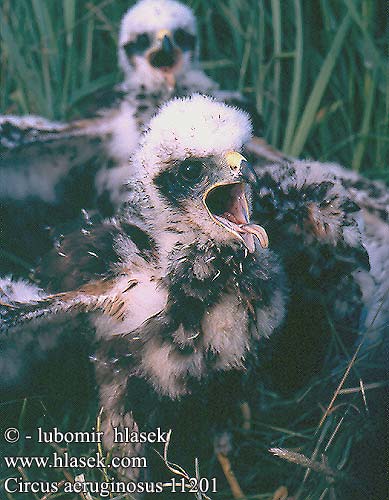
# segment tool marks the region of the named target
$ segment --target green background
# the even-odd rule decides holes
[[[204,69],[225,88],[236,89],[255,96],[258,111],[263,116],[267,141],[291,155],[339,162],[371,177],[388,178],[389,64],[388,40],[385,34],[389,5],[385,0],[194,0],[186,2],[193,7],[198,18],[201,35],[201,57]],[[0,108],[2,113],[35,113],[54,119],[67,119],[81,115],[85,100],[97,90],[119,81],[121,77],[117,67],[116,42],[121,16],[134,2],[126,0],[1,0],[0,5],[1,51]]]

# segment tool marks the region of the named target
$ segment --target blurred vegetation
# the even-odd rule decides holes
[[[370,0],[316,0],[187,0],[198,16],[201,39],[201,57],[204,69],[225,88],[242,90],[255,96],[258,111],[264,118],[266,139],[289,155],[339,162],[372,177],[389,179],[388,159],[389,155],[389,76],[386,2]],[[83,100],[97,90],[121,81],[116,59],[116,40],[122,13],[135,2],[127,0],[2,0],[0,7],[1,50],[0,109],[2,113],[35,113],[54,119],[69,119],[82,113]]]

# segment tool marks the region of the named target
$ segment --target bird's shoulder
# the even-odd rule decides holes
[[[53,229],[52,233],[53,247],[47,254],[42,257],[35,273],[36,278],[44,288],[54,291],[73,290],[92,281],[104,278],[118,271],[121,266],[125,266],[137,259],[141,259],[146,265],[155,259],[156,251],[155,242],[145,228],[140,225],[139,221],[119,218],[104,219],[97,213],[89,213],[83,210],[81,216],[73,221]]]

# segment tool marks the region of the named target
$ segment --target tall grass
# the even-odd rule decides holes
[[[264,134],[268,141],[288,154],[328,161],[338,161],[370,176],[389,179],[387,160],[389,156],[389,84],[388,43],[385,36],[386,3],[367,0],[311,1],[303,0],[188,0],[198,15],[202,44],[202,61],[207,72],[225,88],[242,90],[255,98],[257,109],[263,116],[265,127]],[[1,47],[0,106],[3,113],[35,113],[56,119],[65,119],[82,114],[84,98],[92,96],[98,90],[119,81],[121,77],[116,64],[116,41],[121,14],[134,2],[123,0],[1,0],[0,9]]]

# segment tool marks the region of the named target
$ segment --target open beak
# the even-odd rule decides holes
[[[173,87],[175,86],[175,80],[174,73],[179,66],[181,61],[181,50],[177,47],[174,46],[172,39],[172,34],[167,30],[161,30],[157,35],[158,47],[150,51],[147,57],[150,65],[155,69],[163,73],[168,84]]]
[[[182,53],[180,49],[173,44],[173,36],[169,30],[160,30],[157,34],[157,46],[150,50],[147,55],[147,59],[151,67],[161,72],[169,89],[174,89],[176,85],[176,79],[175,75],[182,62]]]
[[[160,41],[160,46],[149,54],[149,61],[151,66],[162,71],[168,71],[172,69],[175,65],[178,59],[177,56],[177,52],[169,35],[166,33]]]
[[[244,244],[250,253],[255,252],[255,240],[256,238],[262,248],[267,248],[269,243],[267,234],[264,228],[258,225],[250,223],[249,216],[249,211],[246,194],[247,186],[242,182],[214,184],[205,194],[203,198],[203,202],[212,220],[231,233]]]

